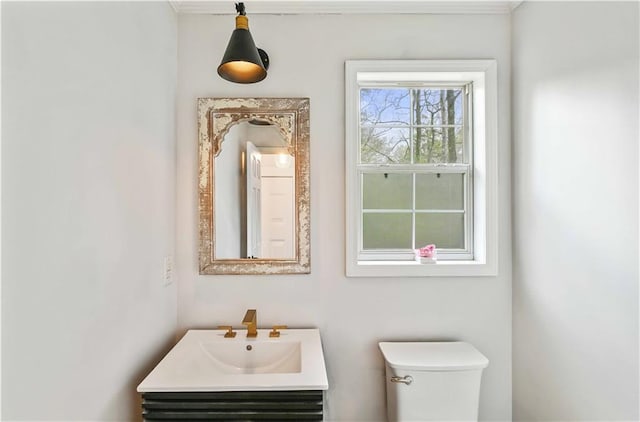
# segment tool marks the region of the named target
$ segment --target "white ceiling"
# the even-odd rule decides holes
[[[245,2],[248,15],[263,14],[492,14],[509,13],[523,1],[484,1],[480,0],[472,1],[459,1],[455,0],[443,1],[413,0],[398,1],[378,0],[369,1],[361,0],[350,1],[332,0],[294,0],[282,1],[260,0],[250,0]],[[187,1],[179,0],[168,1],[177,13],[184,14],[205,14],[236,15],[234,0]]]

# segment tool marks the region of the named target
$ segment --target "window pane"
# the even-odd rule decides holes
[[[461,127],[456,128],[452,127],[448,128],[416,128],[414,142],[414,163],[460,163],[464,162],[463,149],[463,131]]]
[[[388,89],[376,89],[364,88],[360,90],[360,117],[361,125],[372,125],[387,124],[396,126],[403,125],[408,125],[410,121],[410,93],[409,89],[400,89],[396,88]]]
[[[464,210],[464,174],[444,173],[438,174],[416,174],[416,209],[427,210],[436,210],[440,209],[449,210]]]
[[[363,245],[364,249],[411,249],[412,236],[411,232],[412,228],[412,217],[410,213],[363,213]]]
[[[435,89],[433,88],[416,90],[415,117],[417,125],[461,125],[463,122],[463,107],[462,102],[463,96],[462,89]]]
[[[410,163],[410,152],[409,129],[397,128],[373,128],[363,127],[361,130],[361,162],[367,164],[385,164]]]
[[[437,248],[464,249],[464,215],[461,213],[418,213],[416,216],[416,248],[431,244],[435,244]]]
[[[363,209],[401,209],[412,210],[412,174],[396,174],[392,173],[378,174],[363,174]]]

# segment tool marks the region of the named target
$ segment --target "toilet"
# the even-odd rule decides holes
[[[481,378],[483,369],[488,366],[489,360],[468,342],[380,342],[379,346],[385,360],[387,406],[388,422],[431,421],[477,421]]]

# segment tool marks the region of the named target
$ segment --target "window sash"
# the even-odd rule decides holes
[[[446,248],[438,248],[438,260],[474,260],[473,249],[473,145],[471,125],[473,120],[470,104],[472,103],[472,91],[470,82],[458,84],[430,82],[418,83],[369,83],[359,84],[358,97],[360,99],[360,90],[368,88],[405,88],[410,90],[410,115],[409,124],[363,124],[359,120],[357,132],[357,162],[355,166],[359,182],[356,187],[358,198],[358,246],[357,259],[365,261],[399,261],[414,260],[415,252],[411,249],[364,249],[364,213],[381,213],[385,211],[364,209],[363,182],[365,174],[388,173],[413,174],[412,187],[412,209],[391,209],[386,212],[393,213],[412,213],[412,244],[415,245],[416,231],[415,214],[431,212],[463,214],[464,248],[460,249]],[[411,156],[413,161],[414,130],[418,128],[463,128],[463,152],[462,163],[446,163],[374,164],[362,163],[361,128],[400,128],[409,130]],[[415,205],[416,174],[437,174],[440,173],[463,174],[463,210],[416,210]],[[413,109],[416,89],[460,89],[462,93],[462,124],[416,125]]]
[[[463,132],[462,163],[445,163],[449,164],[472,164],[473,148],[471,125],[473,121],[472,109],[469,105],[473,103],[472,92],[473,83],[468,81],[455,84],[444,82],[379,82],[371,81],[358,84],[358,109],[357,116],[360,116],[361,90],[366,89],[381,89],[385,88],[408,89],[410,95],[409,108],[409,123],[382,123],[378,124],[362,123],[359,117],[358,124],[358,140],[357,165],[362,165],[362,146],[361,142],[362,136],[361,132],[362,128],[373,129],[399,129],[408,130],[410,142],[409,146],[411,160],[413,161],[414,152],[415,130],[423,128],[429,129],[440,128],[461,128]],[[462,96],[462,124],[416,124],[416,117],[414,111],[417,99],[415,93],[419,90],[432,89],[441,90],[460,90]]]
[[[463,214],[464,248],[438,248],[438,260],[468,260],[473,259],[473,180],[471,168],[468,164],[430,165],[394,165],[390,166],[368,165],[358,166],[358,189],[359,204],[357,228],[359,228],[358,243],[358,260],[369,261],[381,260],[386,261],[412,260],[416,257],[413,249],[364,249],[364,214],[388,213],[407,214],[412,214],[412,243],[416,248],[416,214],[436,213],[447,214]],[[364,175],[371,174],[389,173],[390,172],[397,173],[412,174],[412,209],[405,208],[395,209],[364,209]],[[416,209],[416,175],[423,174],[437,174],[440,173],[459,174],[463,175],[463,209]]]

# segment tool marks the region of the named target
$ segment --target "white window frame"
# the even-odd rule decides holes
[[[350,277],[412,277],[435,276],[492,276],[497,274],[498,229],[497,186],[498,161],[497,140],[497,65],[495,60],[348,60],[345,69],[345,99],[346,207],[346,274]],[[412,259],[392,260],[382,254],[380,260],[370,254],[365,260],[360,253],[362,208],[360,171],[358,162],[360,150],[359,131],[360,122],[359,107],[360,97],[359,90],[361,86],[381,85],[416,84],[430,85],[435,83],[471,84],[473,109],[471,129],[472,149],[472,162],[473,206],[469,216],[472,220],[472,254],[459,259],[438,260],[436,264],[421,264]]]

